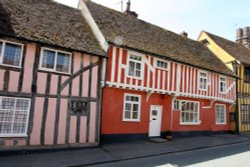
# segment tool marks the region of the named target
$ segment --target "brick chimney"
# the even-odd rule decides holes
[[[243,45],[248,48],[250,49],[250,27],[247,27],[243,28],[238,28],[236,31],[236,42]]]
[[[130,0],[128,0],[127,5],[127,7],[124,13],[128,15],[129,15],[133,16],[137,18],[138,16],[138,14],[136,12],[132,11],[131,11],[130,7],[131,9],[131,4]]]

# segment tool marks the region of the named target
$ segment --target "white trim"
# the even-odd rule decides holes
[[[157,88],[160,89],[161,76],[162,74],[161,75],[162,71],[158,71],[158,73],[157,78],[158,76],[157,81]]]
[[[175,63],[172,63],[173,70],[172,71],[172,86],[171,91],[174,91],[174,88],[175,84],[174,86],[175,80],[174,78],[175,74]]]
[[[219,82],[218,83],[219,87],[218,85],[219,91],[219,93],[223,94],[227,94],[227,77],[220,75],[219,76]],[[223,92],[221,91],[221,87],[220,83],[223,82],[225,83],[225,92]],[[225,80],[225,82],[220,80],[222,79],[220,78],[224,78]]]
[[[40,55],[39,70],[48,71],[57,73],[66,74],[71,74],[72,70],[71,72],[72,58],[72,53],[59,50],[55,49],[48,48],[46,47],[42,47],[41,50]],[[58,52],[61,53],[69,55],[70,60],[69,63],[69,70],[68,72],[64,72],[58,71],[57,72],[56,67]],[[44,54],[43,55],[44,51],[45,50],[55,52],[55,56],[54,65],[53,69],[50,69],[42,67],[42,62]]]
[[[225,104],[216,104],[215,107],[215,121],[216,125],[226,125],[227,123],[226,117],[227,113],[227,109]],[[216,111],[217,107],[218,106],[223,106],[224,108],[224,122],[218,122],[217,117],[217,109]]]
[[[180,84],[181,77],[181,65],[179,64],[177,64],[177,71],[176,78],[177,76],[176,81],[176,90],[179,94],[180,91],[181,82]]]
[[[166,71],[163,71],[163,80],[162,87],[165,91],[166,87]]]
[[[179,105],[180,109],[179,107],[180,110],[180,125],[199,125],[201,124],[200,115],[200,103],[199,101],[187,100],[177,100],[179,101]],[[188,103],[192,102],[190,103],[198,104],[198,108],[197,115],[198,122],[182,122],[182,118],[181,115],[182,115],[181,113],[183,112],[182,109],[182,102]]]
[[[201,91],[207,91],[208,89],[208,72],[207,71],[199,70],[198,75],[198,89]],[[201,89],[200,86],[200,78],[206,79],[206,89]],[[203,77],[199,75],[202,73],[206,74],[206,77]]]
[[[31,99],[27,98],[12,97],[4,96],[0,96],[0,98],[4,98],[13,99],[15,100],[15,104],[13,110],[13,114],[17,113],[16,112],[16,103],[17,99],[23,99],[28,101],[28,106],[29,104],[27,111],[27,116],[26,116],[27,118],[25,124],[25,132],[22,134],[13,134],[15,133],[9,134],[0,134],[0,137],[27,137],[28,127],[30,112],[31,103]],[[11,123],[12,123],[12,128],[11,128],[13,131],[13,126],[15,121],[14,120],[14,116],[13,119]]]
[[[115,71],[116,59],[116,52],[117,48],[115,47],[113,47],[112,55],[112,59],[111,74],[111,82],[114,82],[115,75]]]
[[[4,40],[0,39],[0,42],[2,42],[2,47],[0,55],[0,65],[2,66],[13,67],[18,68],[22,68],[22,62],[23,56],[24,44],[19,43],[6,40]],[[18,66],[13,65],[3,64],[3,60],[4,54],[6,43],[13,44],[19,46],[21,46],[21,50],[19,64]]]
[[[141,95],[136,94],[124,93],[123,106],[123,108],[122,121],[131,122],[140,122],[141,120]],[[130,119],[126,119],[125,116],[125,110],[126,100],[126,96],[130,96],[137,97],[139,98],[139,102],[132,102],[129,104],[133,103],[131,104],[138,104],[138,119],[134,119],[132,118]],[[131,108],[132,110],[132,105]]]

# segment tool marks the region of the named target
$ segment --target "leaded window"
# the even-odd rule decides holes
[[[185,101],[181,101],[181,108],[180,106],[181,110],[180,109],[181,113],[181,124],[195,124],[199,123],[199,110],[200,112],[199,106],[199,102]]]

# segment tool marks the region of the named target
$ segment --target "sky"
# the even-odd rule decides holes
[[[143,20],[164,28],[171,31],[179,34],[184,31],[188,33],[188,37],[192,39],[197,40],[199,34],[202,29],[209,32],[220,36],[230,40],[235,41],[237,28],[243,28],[250,25],[250,9],[249,11],[250,1],[248,0],[131,0],[131,10],[136,11],[139,15],[139,19]],[[123,3],[123,11],[126,7],[127,0],[91,0],[95,2],[116,10],[121,11],[122,7],[122,1]],[[78,0],[55,0],[61,3],[77,8]]]

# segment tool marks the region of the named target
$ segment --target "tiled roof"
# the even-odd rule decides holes
[[[55,2],[51,0],[0,0],[0,34],[5,35],[22,38],[29,40],[71,49],[77,51],[81,51],[97,55],[105,55],[105,52],[101,48],[92,31],[78,9],[72,8]]]
[[[223,49],[237,60],[238,60],[245,64],[250,65],[250,50],[241,44],[239,44],[235,42],[228,40],[213,34],[206,32],[205,32],[213,41]]]
[[[110,42],[114,42],[117,37],[123,40],[122,46],[135,49],[149,53],[166,57],[166,58],[178,61],[195,66],[199,67],[230,75],[233,73],[209,50],[202,44],[198,42],[179,35],[172,32],[151,24],[144,21],[136,18],[108,8],[97,4],[90,1],[87,1],[86,3],[89,10],[97,24],[107,40]]]

